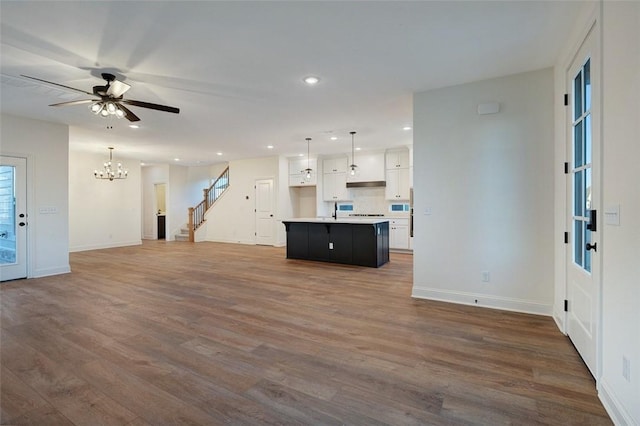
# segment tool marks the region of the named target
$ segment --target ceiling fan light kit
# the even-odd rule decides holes
[[[52,104],[49,106],[66,106],[91,103],[90,108],[91,112],[102,117],[107,117],[114,115],[118,118],[126,118],[133,123],[141,120],[123,104],[178,114],[179,108],[163,105],[127,99],[123,99],[124,93],[128,91],[131,87],[130,85],[117,80],[114,74],[106,73],[102,73],[102,78],[106,81],[106,85],[102,86],[93,86],[93,91],[89,92],[79,89],[30,76],[22,75],[22,77],[61,87],[92,96],[98,97],[100,99],[89,99],[77,100]]]

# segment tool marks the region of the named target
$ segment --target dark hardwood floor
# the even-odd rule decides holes
[[[282,248],[225,244],[149,241],[140,246],[75,253],[71,255],[72,274],[1,284],[1,424],[43,425],[304,424],[406,425],[611,424],[597,397],[594,382],[567,338],[559,332],[551,318],[411,299],[412,255],[392,253],[391,262],[379,269],[287,260]]]

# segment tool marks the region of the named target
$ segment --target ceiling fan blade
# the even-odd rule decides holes
[[[125,113],[125,117],[131,122],[141,121],[139,117],[138,117],[131,111],[123,105],[121,104],[123,103],[118,103],[118,107]]]
[[[68,106],[84,104],[89,103],[97,102],[99,100],[86,99],[84,100],[79,100],[63,102],[49,105],[50,106],[55,106],[53,107],[62,106]]]
[[[29,79],[38,81],[57,86],[65,88],[89,95],[95,95],[92,93],[88,92],[68,86],[56,83],[41,79],[21,74],[21,77],[24,77]]]
[[[119,98],[127,91],[131,88],[131,86],[118,80],[113,80],[109,85],[106,94],[114,97],[115,98]]]
[[[126,103],[130,105],[162,111],[174,113],[179,114],[179,108],[168,106],[156,104],[145,102],[133,100],[128,100],[124,99],[119,102]]]

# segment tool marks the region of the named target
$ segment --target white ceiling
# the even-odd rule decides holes
[[[412,132],[401,129],[412,123],[412,93],[436,88],[552,66],[576,12],[576,1],[489,1],[269,2],[182,2],[123,2],[107,1],[59,2],[1,1],[1,112],[71,125],[71,149],[106,152],[106,146],[113,145],[119,155],[151,162],[171,162],[178,156],[183,164],[205,164],[247,157],[306,154],[306,137],[312,137],[311,153],[325,154],[350,151],[350,130],[356,130],[356,146],[369,149],[412,143]],[[134,107],[129,108],[141,118],[140,129],[130,129],[127,121],[93,116],[84,105],[53,108],[50,104],[88,96],[19,78],[21,73],[84,90],[103,83],[99,74],[108,70],[132,86],[125,98],[180,107],[180,115]],[[322,79],[315,87],[307,87],[301,79],[310,74]],[[338,141],[328,140],[331,134],[338,136]]]

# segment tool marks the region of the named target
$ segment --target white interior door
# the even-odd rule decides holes
[[[256,180],[255,190],[256,210],[256,244],[265,245],[273,245],[275,233],[273,206],[273,179]]]
[[[571,157],[568,190],[568,207],[569,240],[567,258],[567,298],[568,302],[567,333],[594,377],[597,377],[597,356],[599,325],[600,287],[600,277],[599,258],[602,254],[597,242],[601,224],[597,212],[600,201],[600,137],[599,101],[600,95],[598,61],[596,55],[596,40],[592,29],[567,72],[567,80],[569,97],[568,114],[568,135]]]
[[[0,156],[0,281],[4,281],[23,278],[27,278],[27,229],[26,192],[26,159],[22,158]]]

